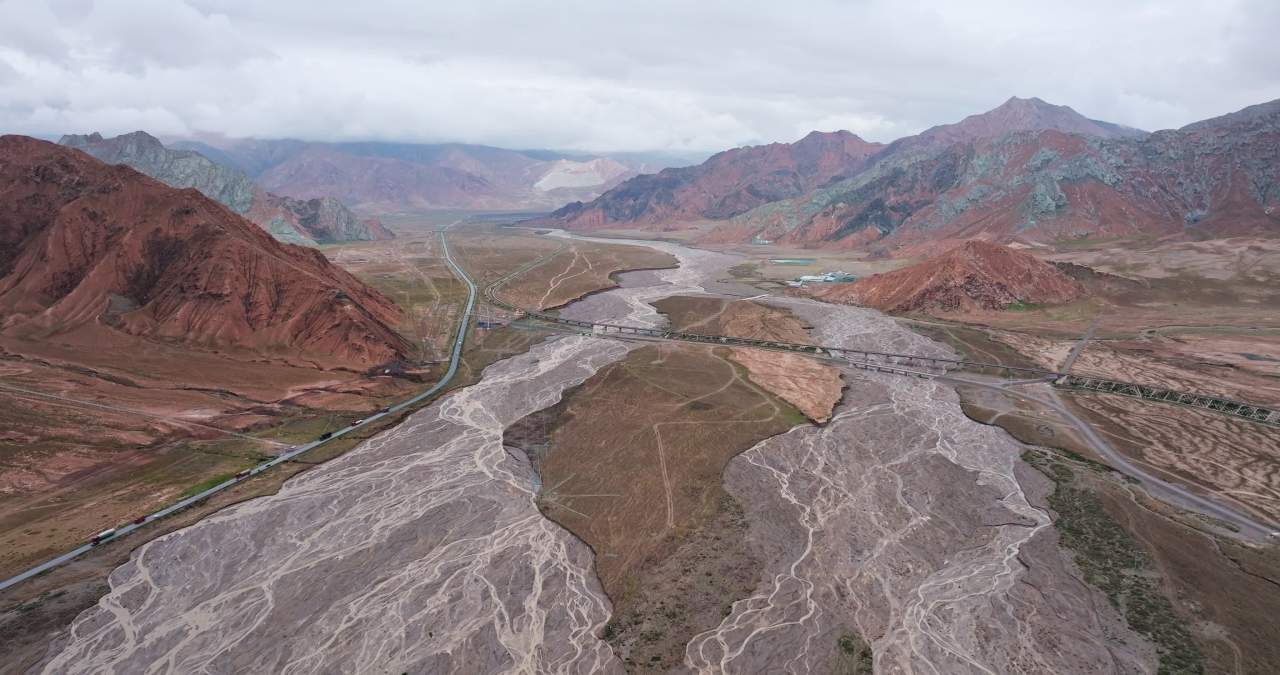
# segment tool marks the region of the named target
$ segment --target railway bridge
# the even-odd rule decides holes
[[[495,291],[514,275],[496,281],[485,289],[485,296],[491,304],[531,319],[563,326],[598,335],[616,335],[707,344],[748,347],[809,355],[814,357],[838,359],[858,368],[922,377],[944,374],[952,370],[976,371],[1032,380],[1042,379],[1060,388],[1132,397],[1149,401],[1197,408],[1280,429],[1280,410],[1216,396],[1178,391],[1147,385],[1065,373],[1045,369],[908,354],[879,352],[718,335],[711,335],[568,319],[542,311],[519,307],[500,298]],[[934,369],[940,372],[931,373],[914,368]]]

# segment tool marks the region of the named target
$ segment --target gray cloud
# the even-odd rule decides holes
[[[1280,3],[1264,0],[1073,1],[1069,7],[1039,3],[862,0],[783,3],[715,0],[614,3],[581,0],[430,3],[410,0],[316,3],[297,0],[59,0],[48,3],[0,0],[0,131],[49,135],[96,130],[112,134],[142,128],[161,134],[219,133],[234,136],[477,142],[504,146],[607,150],[676,149],[714,150],[745,143],[795,139],[812,129],[847,128],[872,140],[887,140],[993,107],[1011,95],[1038,96],[1101,119],[1152,129],[1173,127],[1280,96],[1280,57],[1272,44],[1280,23]]]

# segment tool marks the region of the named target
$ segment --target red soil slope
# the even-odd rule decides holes
[[[176,190],[124,166],[109,166],[78,151],[22,136],[2,136],[0,144],[0,330],[10,335],[41,337],[89,325],[143,337],[220,348],[243,348],[276,354],[313,356],[326,364],[367,367],[402,357],[409,347],[390,327],[400,318],[396,305],[331,264],[317,251],[279,243],[256,226],[193,189]]]
[[[831,302],[869,306],[888,312],[967,312],[986,309],[999,309],[1018,301],[1041,304],[1058,304],[1085,296],[1084,286],[1052,265],[1026,253],[983,241],[968,241],[940,256],[890,273],[876,275],[850,283],[828,286],[815,293],[815,297]]]

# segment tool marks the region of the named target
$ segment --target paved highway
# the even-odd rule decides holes
[[[1053,410],[1080,433],[1083,439],[1113,468],[1140,481],[1148,493],[1181,508],[1206,515],[1226,523],[1245,539],[1260,542],[1280,540],[1280,524],[1255,516],[1191,491],[1154,474],[1120,453],[1087,422],[1073,413],[1059,397],[1056,389],[1050,387],[1048,396],[1035,395],[1017,388],[1021,385],[1036,384],[1051,384],[1051,378],[1042,378],[1010,381],[1006,380],[989,381],[908,368],[870,364],[836,357],[822,357],[826,360],[840,361],[861,369],[934,379],[948,384],[975,386],[995,390],[1040,404]]]
[[[280,464],[382,418],[415,404],[435,394],[448,385],[456,373],[477,297],[477,288],[472,280],[453,258],[447,242],[446,230],[461,221],[456,221],[438,232],[446,262],[453,271],[468,286],[468,299],[459,323],[447,371],[441,379],[430,388],[415,396],[369,416],[356,423],[340,429],[321,439],[297,446],[232,478],[130,523],[116,528],[114,533],[98,544],[86,544],[0,582],[0,591],[64,564],[104,544],[126,535],[150,523],[172,514]],[[126,409],[90,404],[124,412],[148,414]],[[55,398],[39,392],[19,390],[24,393]],[[246,436],[259,441],[265,440]]]
[[[1077,416],[1060,398],[1056,389],[1050,387],[1046,397],[1015,389],[1016,385],[1029,384],[1035,381],[1011,382],[988,382],[952,376],[943,376],[936,379],[950,383],[981,387],[996,390],[1037,403],[1053,410],[1078,431],[1082,437],[1106,463],[1118,471],[1139,480],[1148,493],[1166,502],[1190,511],[1201,513],[1224,522],[1235,529],[1243,537],[1257,542],[1273,541],[1280,537],[1280,524],[1260,518],[1191,491],[1154,474],[1119,452],[1089,423]]]

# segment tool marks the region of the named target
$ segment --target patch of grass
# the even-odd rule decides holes
[[[1077,464],[1081,467],[1100,474],[1114,473],[1124,475],[1113,468],[1103,463],[1066,448],[1053,446],[1051,452],[1044,446],[1040,446],[1039,450],[1026,450],[1022,455],[1022,459],[1043,472],[1066,470],[1070,474],[1069,468],[1061,463],[1064,460]],[[1075,476],[1072,472],[1070,475],[1062,474],[1063,480],[1070,480]]]
[[[837,640],[837,657],[834,672],[840,675],[871,675],[873,671],[873,653],[870,645],[857,635],[853,633],[845,633]]]
[[[356,416],[341,413],[325,414],[318,414],[312,413],[288,418],[284,423],[276,425],[255,434],[256,436],[284,443],[300,443],[312,441],[319,437],[323,432],[330,431],[340,428],[356,418]],[[368,397],[369,402],[374,403],[382,402],[379,398]]]
[[[1122,243],[1133,249],[1144,248],[1153,244],[1155,240],[1153,236],[1109,237],[1092,237],[1087,235],[1080,237],[1064,237],[1057,239],[1052,242],[1056,250],[1063,252],[1078,251],[1115,246]]]
[[[1087,582],[1105,593],[1109,601],[1124,617],[1130,628],[1148,638],[1156,645],[1159,656],[1158,675],[1198,675],[1204,673],[1204,656],[1170,602],[1157,585],[1158,573],[1151,560],[1130,535],[1106,510],[1102,502],[1092,491],[1077,486],[1074,472],[1064,464],[1044,454],[1028,453],[1023,456],[1055,483],[1055,490],[1047,500],[1058,516],[1056,523],[1062,546],[1073,552],[1075,561]]]
[[[606,623],[602,631],[601,638],[606,641],[612,641],[618,634],[619,628],[616,620],[611,620]]]
[[[797,426],[810,423],[810,420],[799,410],[779,399],[778,400],[780,411],[779,416],[783,423],[789,426]]]
[[[1001,364],[1009,366],[1036,367],[1040,364],[980,328],[956,324],[944,325],[932,320],[927,323],[920,323],[903,319],[899,324],[932,340],[947,344],[959,353],[963,359],[977,362]]]
[[[1041,309],[1045,306],[1040,303],[1033,303],[1020,300],[1016,300],[1016,301],[1005,306],[1003,310],[1017,312],[1032,311]]]
[[[180,497],[185,498],[202,492],[234,477],[239,472],[230,472],[212,477],[188,488],[181,493]]]

